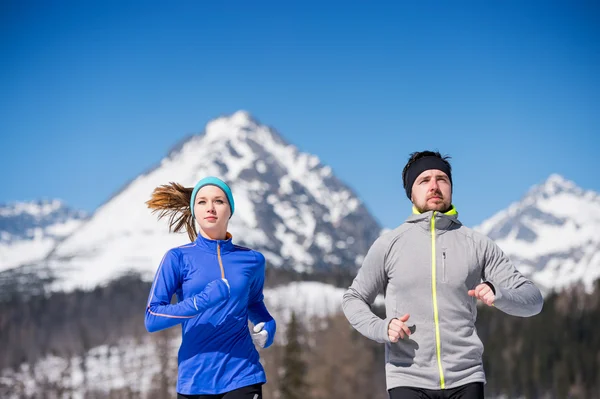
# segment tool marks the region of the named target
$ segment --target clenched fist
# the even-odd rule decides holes
[[[468,290],[468,295],[476,298],[480,300],[489,306],[493,306],[495,300],[495,296],[494,292],[488,283],[483,283],[478,285],[472,290]]]
[[[409,327],[404,323],[409,319],[410,315],[406,314],[399,318],[395,318],[391,320],[388,326],[388,336],[391,342],[394,343],[400,339],[404,339],[405,336],[409,336],[411,333]]]

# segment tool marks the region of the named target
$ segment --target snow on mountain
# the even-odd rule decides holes
[[[229,226],[235,242],[264,252],[270,266],[309,272],[334,268],[356,270],[368,248],[382,230],[355,194],[334,176],[330,168],[321,164],[317,157],[300,151],[286,142],[272,129],[255,121],[247,112],[239,111],[232,115],[215,119],[207,124],[204,134],[191,137],[161,161],[157,167],[139,176],[97,210],[89,221],[57,246],[45,262],[59,277],[57,288],[91,287],[116,277],[128,270],[140,271],[145,278],[151,279],[163,255],[168,249],[188,242],[187,234],[169,234],[166,220],[158,222],[145,205],[155,187],[174,181],[192,188],[199,179],[208,175],[220,176],[231,185],[237,208]]]
[[[493,239],[514,262],[521,271],[528,275],[546,291],[554,289],[559,290],[575,283],[582,282],[589,289],[594,281],[600,277],[600,196],[597,192],[583,190],[574,183],[554,173],[543,183],[535,186],[518,202],[512,204],[505,210],[501,211],[482,223],[476,229]]]
[[[42,200],[44,201],[17,202],[4,205],[0,205],[0,271],[14,268],[21,265],[34,263],[46,257],[59,241],[73,232],[83,223],[88,216],[82,211],[77,211],[68,207],[62,202],[58,200]]]

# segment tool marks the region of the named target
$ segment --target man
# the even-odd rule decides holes
[[[477,299],[510,315],[529,317],[541,312],[543,300],[539,289],[519,272],[496,244],[486,237],[462,225],[457,218],[457,212],[452,203],[452,174],[448,157],[442,157],[439,152],[424,151],[413,153],[403,171],[404,188],[413,205],[413,213],[402,225],[378,238],[369,250],[355,279],[343,298],[343,311],[353,327],[366,337],[385,344],[387,388],[391,399],[404,398],[483,398],[485,378],[482,361],[483,345],[477,334],[475,326]],[[380,292],[385,294],[386,319],[382,320],[372,312],[370,306]]]

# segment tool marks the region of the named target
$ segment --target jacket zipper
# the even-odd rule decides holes
[[[221,244],[217,243],[217,252],[218,262],[220,267],[221,273],[221,278],[225,278],[224,268],[222,263],[222,259],[220,249],[220,245]]]
[[[436,247],[435,224],[435,219],[436,211],[433,211],[431,219],[431,232],[432,258],[432,293],[434,314],[434,318],[436,342],[436,351],[440,381],[440,385],[441,389],[445,389],[445,381],[441,359],[441,343],[439,323],[439,316],[437,298],[436,267]]]

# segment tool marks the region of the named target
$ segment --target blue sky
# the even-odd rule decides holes
[[[173,2],[5,1],[0,4],[0,203],[45,198],[62,198],[68,205],[91,212],[133,178],[159,162],[175,144],[188,135],[201,133],[208,120],[243,108],[302,150],[316,155],[359,195],[384,227],[395,227],[411,212],[401,184],[401,171],[411,151],[434,148],[453,157],[455,202],[464,223],[473,226],[521,197],[531,185],[544,181],[551,173],[558,173],[587,189],[600,190],[600,138],[600,6],[590,1],[380,2],[328,2],[306,1],[214,2],[182,1]]]

